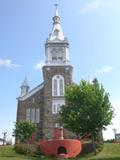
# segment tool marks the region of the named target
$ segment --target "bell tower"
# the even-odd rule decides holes
[[[46,61],[45,60],[46,65],[68,65],[69,63],[69,44],[67,38],[64,37],[64,34],[61,27],[61,20],[58,12],[57,5],[56,3],[55,7],[56,6],[55,10],[55,14],[53,18],[53,26],[52,31],[46,41],[45,47]]]
[[[48,138],[52,138],[53,137],[53,133],[54,127],[59,126],[60,126],[59,119],[59,112],[62,105],[65,104],[65,86],[70,85],[72,82],[72,66],[70,65],[69,52],[69,43],[62,30],[61,23],[61,19],[58,12],[58,6],[56,3],[55,8],[55,13],[53,17],[53,26],[52,30],[47,39],[45,45],[45,64],[42,69],[43,70],[44,88],[44,111],[43,128],[43,132],[44,136]]]

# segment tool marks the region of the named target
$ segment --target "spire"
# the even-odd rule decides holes
[[[66,37],[64,37],[64,34],[61,27],[61,23],[59,14],[58,10],[58,6],[59,5],[55,4],[55,10],[53,18],[53,26],[52,31],[46,41],[45,46],[45,58],[46,56],[45,64],[48,65],[65,65],[69,64],[70,60],[69,59],[69,43]]]
[[[29,89],[29,85],[28,84],[26,76],[22,84],[21,89],[21,96],[23,96],[28,93]]]
[[[60,25],[60,17],[58,11],[58,4],[55,4],[55,14],[53,18],[53,25],[59,23]]]
[[[22,86],[28,86],[27,78],[25,77],[24,81],[23,82]]]
[[[55,4],[55,16],[58,16],[59,18],[58,9],[58,4]]]
[[[58,4],[55,4],[55,14],[53,18],[53,28],[51,33],[49,37],[49,40],[53,41],[54,40],[64,40],[64,34],[62,30],[61,25],[60,17],[58,11]]]

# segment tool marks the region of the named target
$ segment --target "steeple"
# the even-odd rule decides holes
[[[51,33],[50,34],[49,38],[47,38],[51,41],[54,40],[58,40],[56,39],[60,40],[64,40],[64,34],[61,27],[61,22],[60,17],[58,11],[58,6],[59,5],[55,4],[55,14],[53,18],[53,28]]]
[[[29,86],[27,80],[26,76],[21,87],[21,97],[27,94],[29,90]]]
[[[69,63],[69,44],[67,38],[66,39],[62,30],[61,23],[61,19],[59,15],[58,9],[58,5],[56,3],[55,5],[55,12],[53,18],[53,26],[52,31],[47,39],[45,46],[46,58],[45,64],[46,63],[48,65],[65,65]]]
[[[59,18],[58,9],[58,4],[55,4],[55,16],[58,16]]]

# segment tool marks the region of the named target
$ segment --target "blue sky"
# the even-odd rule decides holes
[[[54,4],[59,3],[59,11],[61,18],[63,31],[70,43],[70,53],[71,63],[74,67],[73,80],[78,83],[82,79],[92,79],[96,76],[101,84],[103,82],[104,87],[110,94],[110,100],[115,109],[116,116],[113,120],[113,125],[108,127],[107,131],[103,133],[105,138],[113,138],[113,133],[112,129],[116,128],[118,133],[120,130],[119,122],[120,120],[119,116],[120,112],[120,96],[119,92],[120,84],[120,65],[119,61],[120,57],[120,17],[120,0],[0,0],[0,100],[0,138],[3,131],[8,131],[8,137],[11,137],[11,133],[16,119],[17,102],[16,97],[20,96],[20,87],[25,77],[27,77],[31,89],[43,81],[42,74],[40,69],[45,57],[44,46],[45,41],[52,29],[52,18],[54,14]]]

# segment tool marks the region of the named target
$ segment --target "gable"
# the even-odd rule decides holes
[[[23,96],[21,96],[17,98],[19,101],[23,101],[29,98],[35,94],[39,91],[43,89],[44,85],[44,83],[41,83],[41,84],[34,88],[25,95]]]

